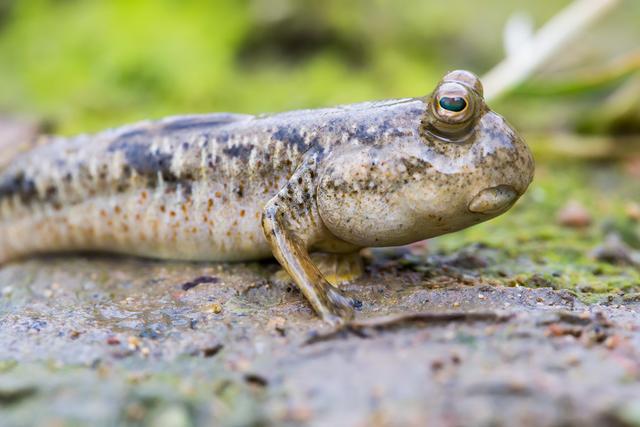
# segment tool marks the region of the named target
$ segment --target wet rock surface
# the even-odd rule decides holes
[[[345,289],[364,303],[356,317],[363,325],[334,332],[321,323],[292,286],[272,280],[279,267],[275,263],[223,265],[168,263],[122,258],[72,256],[34,259],[0,269],[0,412],[3,425],[158,425],[163,426],[214,425],[342,425],[365,426],[426,425],[637,425],[640,421],[640,306],[632,297],[604,305],[586,305],[567,290],[554,290],[543,280],[534,280],[532,286],[504,285],[484,277],[484,254],[467,250],[427,260],[374,253],[369,256],[367,274]]]

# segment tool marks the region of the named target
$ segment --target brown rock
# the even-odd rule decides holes
[[[625,212],[627,217],[632,220],[635,221],[640,221],[640,204],[639,204],[635,202],[629,202],[625,207]]]

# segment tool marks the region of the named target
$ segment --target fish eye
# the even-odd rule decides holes
[[[422,120],[422,127],[428,138],[436,139],[447,142],[463,142],[468,141],[470,136],[474,133],[475,126],[482,115],[488,110],[483,98],[483,87],[478,77],[468,71],[456,70],[446,74],[431,94],[424,98],[426,105],[426,110]]]
[[[437,87],[428,99],[428,109],[425,122],[427,131],[432,135],[443,140],[452,141],[464,140],[472,131],[478,118],[482,111],[483,103],[481,96],[474,88],[469,86],[465,82],[444,80]]]
[[[439,122],[450,125],[466,123],[473,118],[475,108],[472,90],[457,82],[443,82],[436,90],[433,96],[432,109],[435,116]]]
[[[462,97],[458,96],[451,97],[447,96],[441,96],[438,102],[441,108],[453,112],[461,112],[466,109],[468,104],[466,100]]]

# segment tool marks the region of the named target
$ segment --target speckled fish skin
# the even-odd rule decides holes
[[[0,263],[37,253],[90,250],[123,253],[155,258],[220,261],[251,260],[275,255],[322,317],[332,322],[351,317],[350,301],[328,285],[308,255],[309,251],[348,253],[369,246],[399,245],[454,231],[491,218],[507,210],[526,189],[532,179],[534,166],[530,151],[513,129],[483,103],[481,83],[473,74],[463,71],[449,72],[430,96],[258,116],[223,114],[177,117],[137,124],[89,136],[54,138],[15,159],[0,174]],[[443,109],[441,100],[466,99],[462,112]]]
[[[68,139],[54,138],[15,160],[2,174],[0,180],[0,261],[40,252],[91,250],[115,252],[162,258],[221,261],[247,260],[272,256],[261,229],[260,220],[263,207],[286,183],[301,162],[305,153],[311,158],[318,158],[340,143],[355,143],[355,138],[370,140],[377,137],[369,127],[377,123],[388,127],[388,134],[403,132],[408,116],[418,117],[422,112],[421,101],[406,100],[378,103],[367,103],[333,109],[303,111],[260,117],[222,114],[170,118],[156,122],[142,123],[93,135]]]

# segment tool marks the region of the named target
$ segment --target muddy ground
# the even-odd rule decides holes
[[[30,259],[0,268],[0,426],[131,425],[177,426],[406,426],[640,426],[640,279],[634,237],[640,236],[633,200],[638,190],[625,168],[590,165],[588,169],[541,167],[532,190],[516,208],[502,219],[409,250],[366,252],[367,272],[345,289],[364,304],[357,314],[358,324],[335,332],[320,323],[296,289],[273,278],[279,267],[273,262],[227,265],[158,262],[127,258],[79,255]],[[584,205],[573,212],[559,214],[569,197]]]

